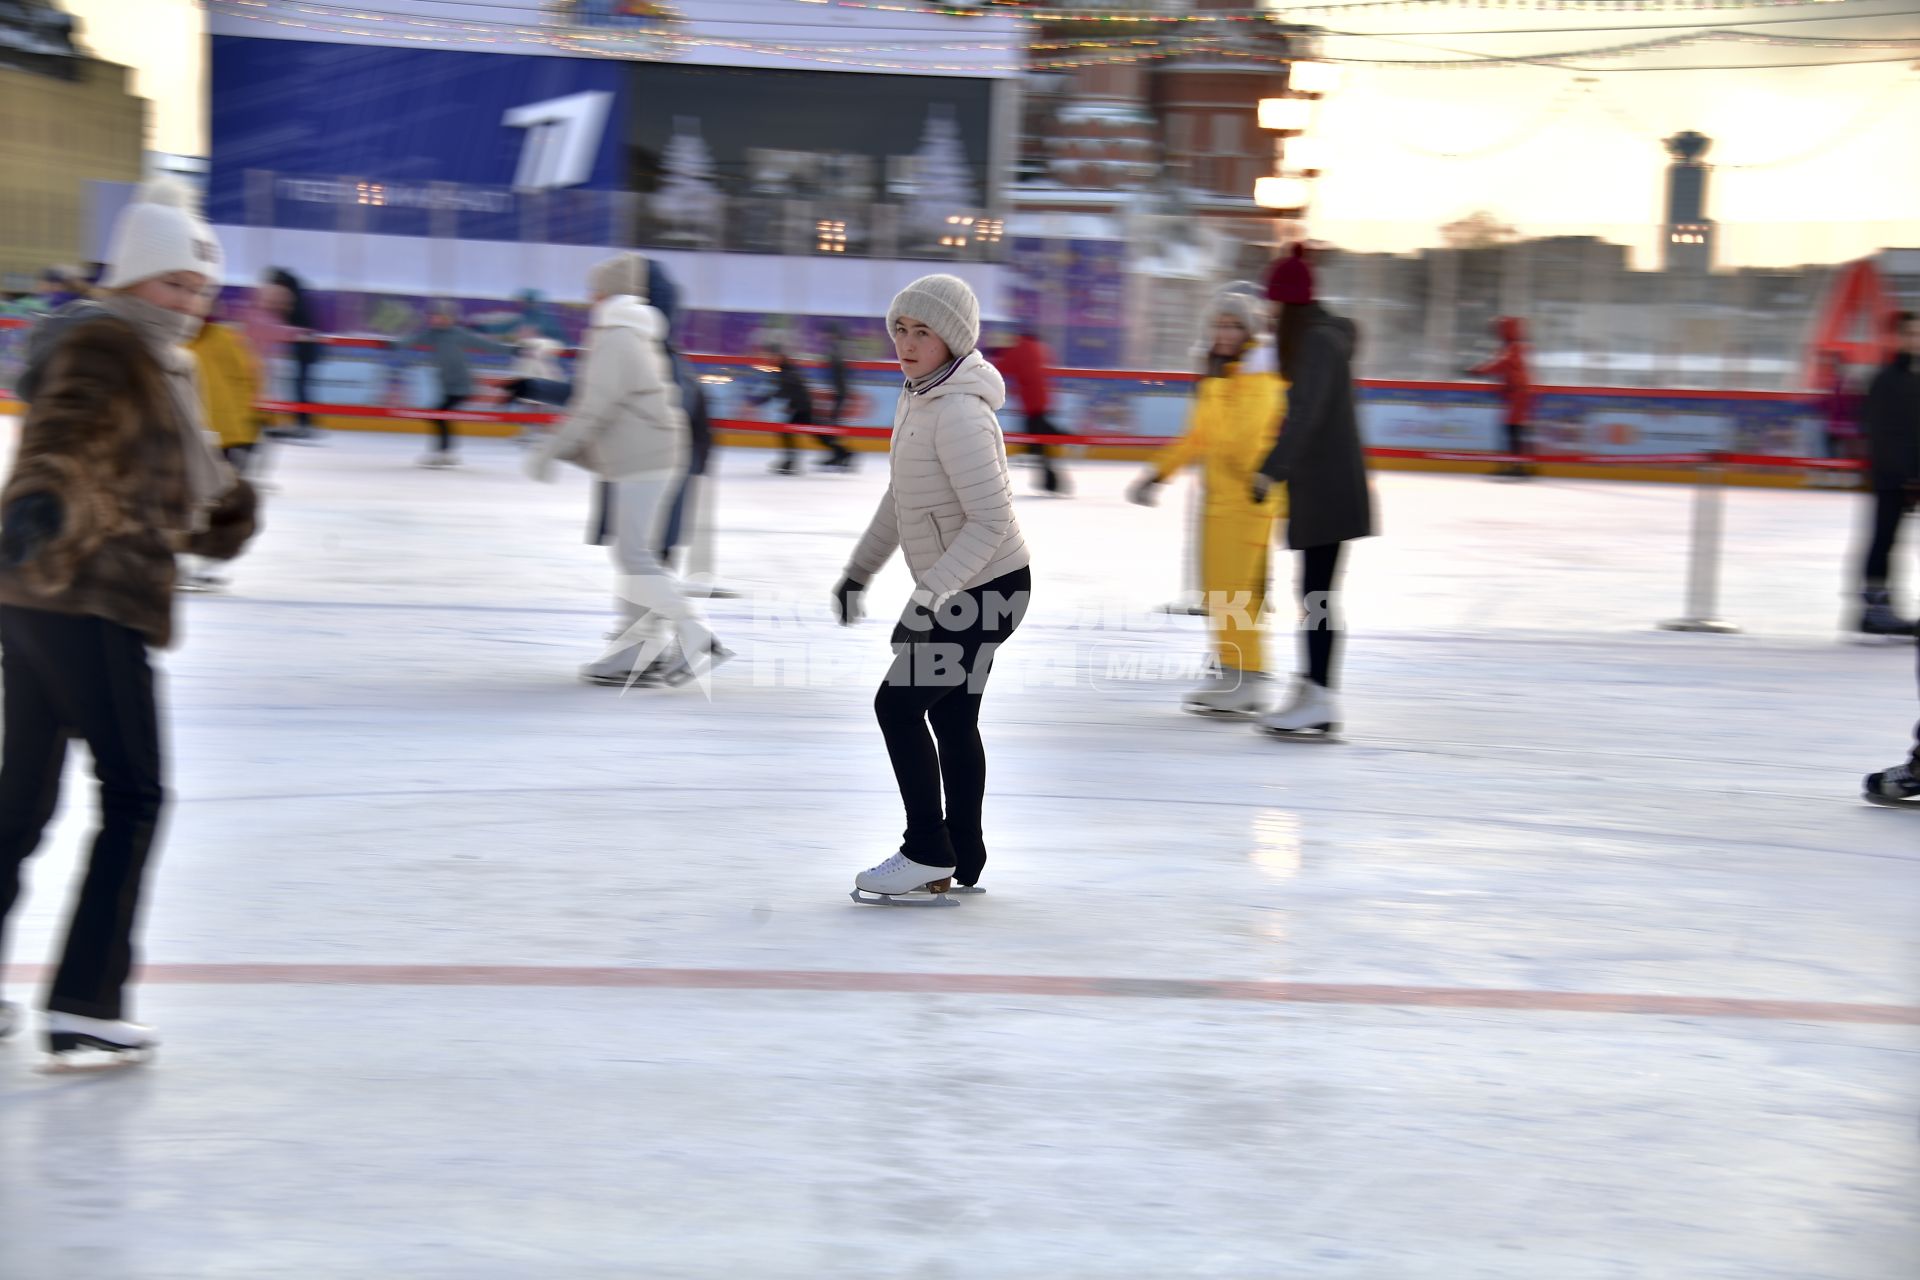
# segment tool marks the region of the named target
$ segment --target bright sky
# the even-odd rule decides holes
[[[1325,53],[1342,59],[1447,58],[1463,53],[1534,56],[1656,38],[1679,26],[1740,27],[1767,38],[1912,40],[1912,44],[1875,49],[1721,42],[1622,59],[1577,58],[1585,72],[1538,66],[1429,70],[1349,65],[1340,89],[1322,105],[1316,127],[1329,153],[1312,211],[1312,234],[1353,248],[1408,249],[1436,243],[1438,226],[1482,208],[1529,234],[1600,234],[1649,247],[1661,208],[1665,158],[1660,138],[1690,128],[1715,138],[1710,213],[1721,223],[1722,262],[1783,264],[1837,260],[1887,245],[1920,245],[1920,0],[1841,0],[1837,3],[1757,4],[1752,10],[1643,9],[1593,2],[1577,14],[1508,4],[1409,11],[1362,3],[1293,13],[1297,19],[1338,31],[1392,32],[1387,39],[1333,37]],[[84,39],[100,55],[136,68],[139,92],[153,100],[155,149],[205,155],[203,16],[191,0],[63,0],[84,22]],[[1618,71],[1607,68],[1850,59],[1912,58],[1815,69]],[[1464,35],[1517,28],[1557,28],[1545,35]],[[1632,23],[1670,29],[1576,30]]]

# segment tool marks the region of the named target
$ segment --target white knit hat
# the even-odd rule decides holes
[[[604,297],[633,296],[645,302],[648,298],[648,282],[649,264],[646,256],[631,252],[624,252],[598,262],[588,272],[587,283],[590,294]]]
[[[965,356],[978,346],[980,323],[979,302],[964,280],[950,275],[939,274],[924,277],[911,283],[894,298],[886,317],[887,330],[890,335],[896,321],[903,316],[922,322],[941,338],[954,357]]]
[[[217,284],[222,280],[223,254],[216,236],[197,212],[198,199],[192,189],[172,178],[158,178],[142,183],[114,223],[102,287],[119,290],[173,271],[198,272]]]

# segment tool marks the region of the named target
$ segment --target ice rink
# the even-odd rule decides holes
[[[950,910],[863,909],[847,900],[852,876],[898,844],[899,804],[869,704],[907,578],[896,561],[860,628],[831,626],[826,596],[883,486],[884,458],[849,476],[771,477],[760,451],[722,454],[717,567],[746,596],[709,607],[736,660],[700,690],[614,692],[575,681],[611,621],[607,553],[584,544],[586,481],[533,485],[508,442],[469,442],[461,471],[417,470],[418,438],[342,434],[276,455],[265,531],[223,595],[181,601],[182,644],[166,657],[174,803],[152,885],[138,1013],[164,1035],[157,1063],[110,1077],[42,1077],[31,1038],[0,1047],[0,1275],[9,1280],[648,1277],[1101,1277],[1913,1280],[1920,1261],[1920,817],[1862,805],[1859,776],[1901,758],[1916,714],[1913,646],[1862,647],[1839,635],[1859,498],[1822,492],[1736,491],[1728,498],[1724,638],[1655,631],[1680,609],[1690,491],[1676,487],[1380,474],[1383,529],[1349,563],[1345,746],[1280,743],[1178,710],[1203,624],[1151,612],[1181,586],[1185,492],[1145,511],[1120,498],[1133,466],[1078,464],[1073,501],[1020,494],[1037,600],[988,689],[990,893]],[[32,1001],[94,805],[83,752],[15,931],[8,993]]]

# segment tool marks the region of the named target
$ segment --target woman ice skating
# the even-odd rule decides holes
[[[421,346],[429,352],[441,390],[439,412],[449,412],[474,395],[474,380],[469,353],[516,356],[516,348],[481,335],[461,324],[456,303],[444,301],[435,304],[426,326],[393,343],[403,352]],[[432,469],[458,466],[454,427],[449,419],[436,419],[437,444],[419,459],[419,465]]]
[[[1373,506],[1358,426],[1352,367],[1358,332],[1352,322],[1329,312],[1314,300],[1314,280],[1302,245],[1296,245],[1270,275],[1268,297],[1276,304],[1276,335],[1281,375],[1288,385],[1286,409],[1276,444],[1253,481],[1252,498],[1264,501],[1274,484],[1288,486],[1287,542],[1300,556],[1301,627],[1307,663],[1305,676],[1297,679],[1285,705],[1260,719],[1261,728],[1277,737],[1326,739],[1337,736],[1341,720],[1333,689],[1337,632],[1342,625],[1335,612],[1340,561],[1346,543],[1373,534]]]
[[[1238,716],[1265,711],[1270,687],[1263,637],[1270,550],[1276,518],[1284,512],[1284,489],[1256,503],[1248,493],[1255,473],[1271,450],[1285,400],[1271,347],[1259,338],[1258,298],[1231,289],[1218,295],[1204,318],[1209,345],[1207,374],[1199,384],[1187,434],[1154,457],[1146,473],[1127,490],[1130,501],[1153,506],[1159,487],[1196,459],[1204,464],[1204,494],[1200,535],[1202,582],[1215,641],[1217,674],[1184,698],[1185,709],[1201,715]]]
[[[905,805],[906,825],[900,852],[856,876],[855,901],[877,904],[947,903],[951,881],[976,891],[987,859],[982,819],[987,764],[978,726],[982,699],[997,647],[1014,633],[1027,610],[1031,586],[1028,551],[1014,516],[1005,447],[996,413],[1006,401],[1004,381],[978,351],[979,305],[968,285],[953,276],[935,275],[916,280],[894,299],[886,319],[906,381],[894,415],[888,488],[833,594],[836,613],[843,626],[859,619],[863,592],[897,548],[903,550],[916,588],[890,639],[896,656],[873,704]]]
[[[221,271],[221,249],[184,188],[164,180],[143,186],[115,223],[102,301],[74,303],[37,329],[18,391],[29,406],[11,476],[0,494],[0,676],[4,681],[4,741],[0,745],[0,926],[19,895],[21,869],[56,808],[69,736],[86,742],[100,786],[100,821],[47,1002],[47,1045],[56,1067],[141,1061],[158,1045],[154,1031],[129,1021],[126,999],[142,886],[163,804],[162,734],[149,648],[170,643],[177,552],[231,559],[255,530],[255,494],[217,455],[205,427],[192,357],[186,352]],[[0,1035],[18,1026],[19,1009],[0,1004]]]
[[[605,656],[581,669],[589,683],[629,687],[638,683],[683,685],[733,655],[714,639],[656,553],[665,512],[688,464],[689,430],[664,349],[667,322],[647,301],[648,260],[639,254],[623,253],[598,263],[589,273],[588,290],[593,306],[566,419],[550,437],[528,451],[527,471],[535,480],[550,481],[555,460],[577,464],[607,482],[621,628]],[[666,623],[668,634],[655,634],[656,623]]]

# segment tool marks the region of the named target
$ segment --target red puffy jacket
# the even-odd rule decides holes
[[[1534,392],[1530,374],[1528,350],[1523,320],[1515,317],[1502,317],[1494,320],[1494,329],[1503,342],[1503,348],[1498,355],[1470,370],[1471,375],[1491,378],[1501,382],[1507,407],[1506,416],[1507,423],[1526,425],[1531,421]]]
[[[1023,414],[1029,417],[1047,414],[1050,406],[1050,367],[1053,359],[1045,345],[1036,338],[1023,337],[999,353],[993,362],[1013,387]]]

